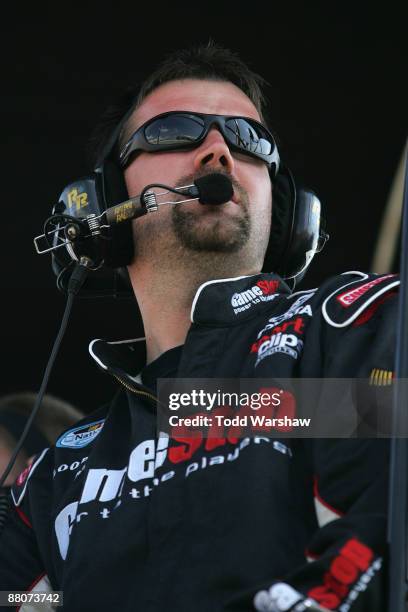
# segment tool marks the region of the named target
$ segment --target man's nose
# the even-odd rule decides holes
[[[234,169],[234,160],[228,147],[221,133],[216,128],[212,128],[208,134],[204,141],[196,151],[194,162],[194,166],[196,170],[200,169],[205,166],[212,168],[222,167],[230,173],[232,173]]]

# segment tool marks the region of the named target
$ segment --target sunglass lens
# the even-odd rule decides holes
[[[145,128],[145,138],[148,143],[154,145],[164,145],[168,146],[186,144],[197,141],[202,135],[204,128],[204,123],[202,119],[193,115],[171,115],[160,118],[154,121]]]
[[[268,134],[262,130],[261,126],[249,123],[247,120],[240,118],[232,118],[226,121],[226,128],[228,137],[231,143],[240,148],[248,151],[254,154],[270,155],[273,149],[273,144],[268,136]]]

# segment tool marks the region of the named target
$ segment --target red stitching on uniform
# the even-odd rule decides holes
[[[26,590],[29,591],[31,591],[38,583],[46,574],[46,572],[44,572],[38,576],[31,584]]]
[[[314,480],[313,491],[314,495],[322,505],[323,505],[328,509],[336,514],[342,517],[345,513],[340,510],[337,509],[332,506],[321,497],[318,490],[317,480],[317,476],[314,476]]]
[[[15,507],[15,509],[21,519],[28,527],[32,528],[32,526],[29,520],[19,507]]]
[[[382,305],[386,300],[398,294],[395,290],[385,294],[379,299],[371,304],[368,309],[359,316],[353,323],[353,327],[357,327],[362,325],[372,318],[375,313],[381,304]]]

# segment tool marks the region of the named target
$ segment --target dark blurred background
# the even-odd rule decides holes
[[[173,3],[164,8],[133,3],[42,4],[36,8],[11,7],[2,27],[3,93],[2,260],[3,264],[2,319],[1,337],[3,353],[0,393],[39,388],[47,359],[62,316],[65,298],[57,292],[47,256],[36,256],[31,239],[42,232],[43,223],[65,184],[89,171],[85,147],[96,120],[111,99],[130,82],[141,80],[169,50],[212,39],[235,50],[270,82],[270,113],[274,130],[279,135],[283,157],[299,181],[313,188],[324,202],[331,239],[322,255],[316,259],[300,288],[314,286],[329,275],[353,269],[369,269],[387,201],[406,138],[407,80],[406,14],[397,2],[375,7],[370,3],[267,2],[263,3]],[[137,337],[141,330],[133,303],[111,300],[79,300],[75,305],[69,327],[49,385],[49,391],[70,401],[87,413],[111,397],[115,386],[88,358],[88,340],[97,337],[116,339]],[[392,267],[399,268],[397,256]]]

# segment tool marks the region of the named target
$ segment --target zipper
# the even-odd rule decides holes
[[[135,394],[144,396],[148,398],[152,401],[158,404],[158,398],[157,398],[152,394],[134,387],[133,387],[116,374],[113,374],[114,378],[123,386],[128,390]]]

